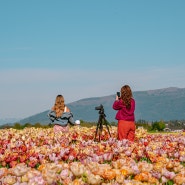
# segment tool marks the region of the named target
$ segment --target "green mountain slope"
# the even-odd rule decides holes
[[[155,90],[143,91],[137,91],[132,93],[136,101],[136,109],[135,114],[136,120],[142,119],[147,121],[151,121],[166,120],[164,121],[173,120],[180,120],[185,119],[185,88],[180,88],[170,87],[172,88],[159,89]],[[106,118],[109,122],[116,121],[115,118],[116,111],[111,108],[115,98],[115,95],[109,95],[111,96],[97,97],[83,99],[67,104],[73,113],[75,119],[78,119],[86,121],[97,122],[99,115],[98,110],[95,110],[95,107],[101,104],[103,105],[105,110]],[[37,114],[19,121],[22,123],[35,123],[40,122],[38,123],[48,124],[49,120],[47,116],[48,110]]]

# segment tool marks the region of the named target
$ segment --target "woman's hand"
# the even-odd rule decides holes
[[[66,105],[66,112],[70,112],[70,110]]]
[[[119,100],[119,98],[116,94],[116,100]]]

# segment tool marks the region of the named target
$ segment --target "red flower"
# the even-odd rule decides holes
[[[1,148],[0,149],[0,154],[4,154],[5,149]]]
[[[11,161],[9,164],[10,167],[12,168],[16,166],[18,162],[16,161]]]
[[[29,162],[27,163],[29,167],[30,167],[34,168],[37,164],[38,162],[35,160],[29,160],[31,161],[27,161]]]
[[[27,151],[27,147],[25,145],[21,145],[20,148],[20,149],[22,152],[26,152]]]

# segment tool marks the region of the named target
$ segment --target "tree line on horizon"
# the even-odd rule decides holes
[[[165,128],[169,128],[172,130],[176,130],[181,129],[185,130],[185,120],[177,120],[165,121],[161,120],[159,121],[149,122],[145,120],[140,120],[136,121],[136,128],[141,127],[142,127],[148,131],[164,131]],[[17,122],[13,124],[5,124],[0,126],[0,129],[7,129],[11,128],[20,130],[21,129],[32,127],[39,128],[49,128],[54,126],[52,125],[48,125],[40,123],[30,124],[32,123],[29,123],[21,124]],[[89,122],[81,120],[80,120],[82,128],[83,127],[88,127],[97,126],[97,122]],[[117,126],[117,124],[116,122],[112,122],[108,124],[111,126]]]

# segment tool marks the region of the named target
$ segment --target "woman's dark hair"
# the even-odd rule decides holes
[[[123,101],[124,105],[126,105],[126,108],[130,108],[131,104],[131,99],[133,95],[132,96],[132,92],[131,89],[129,85],[124,85],[123,87],[122,85],[121,92],[121,98]]]

